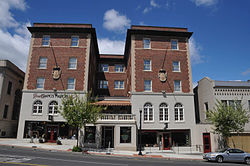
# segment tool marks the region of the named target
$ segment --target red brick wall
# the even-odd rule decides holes
[[[160,92],[165,91],[168,93],[172,93],[174,89],[174,80],[180,80],[182,87],[182,92],[186,93],[190,92],[189,79],[188,62],[187,56],[186,43],[185,38],[167,37],[151,37],[151,49],[143,49],[143,36],[137,35],[136,37],[135,48],[142,48],[140,49],[135,49],[135,64],[136,80],[135,78],[136,84],[136,92],[144,92],[144,80],[152,80],[152,92]],[[164,59],[165,53],[166,57],[163,69],[165,69],[167,73],[167,81],[164,83],[161,82],[158,77],[158,73],[162,66]],[[178,39],[179,51],[172,50],[168,50],[166,54],[166,48],[170,49],[170,39]],[[150,59],[151,63],[152,71],[143,71],[144,65],[144,59]],[[172,66],[173,61],[180,61],[180,66],[181,72],[173,72],[173,64]]]
[[[59,33],[47,34],[38,33],[33,35],[34,39],[34,43],[32,47],[33,47],[31,58],[30,69],[28,78],[28,82],[27,89],[36,89],[36,81],[38,77],[44,77],[45,79],[44,90],[52,90],[54,87],[58,90],[62,90],[67,88],[67,78],[75,78],[76,81],[75,86],[75,90],[83,90],[84,84],[85,64],[86,48],[79,48],[82,47],[86,47],[86,41],[87,34],[77,34],[79,37],[79,47],[70,47],[71,43],[71,35],[77,35],[75,34],[65,34]],[[61,76],[61,80],[54,80],[52,77],[52,70],[56,65],[55,61],[51,47],[42,47],[42,35],[50,35],[50,40],[53,46],[54,51],[58,66],[60,66],[62,72]],[[68,69],[68,63],[70,57],[77,57],[77,70]],[[47,69],[39,69],[39,60],[40,56],[47,57]]]

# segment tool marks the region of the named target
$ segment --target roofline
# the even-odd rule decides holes
[[[186,30],[189,28],[183,27],[172,27],[158,26],[154,26],[140,25],[131,25],[131,30],[133,26],[134,27],[145,27],[158,28],[167,28],[180,29],[186,29]]]
[[[42,24],[40,25],[44,24],[57,25],[61,25],[59,24],[64,25],[88,25],[92,27],[92,24],[88,24],[76,23],[46,23],[42,22],[44,23],[34,22],[33,25],[36,24]]]

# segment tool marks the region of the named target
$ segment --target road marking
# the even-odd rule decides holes
[[[0,163],[7,164],[20,165],[33,166],[49,166],[47,165],[33,164],[29,163],[24,163],[10,162],[0,162]]]

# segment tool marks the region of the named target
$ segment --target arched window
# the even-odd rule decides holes
[[[144,106],[144,121],[153,121],[153,109],[152,104],[148,103],[147,102]]]
[[[58,102],[56,101],[51,101],[49,105],[49,115],[57,115],[58,113]]]
[[[33,114],[42,114],[42,101],[38,100],[34,102],[33,107]]]
[[[174,108],[175,114],[175,121],[179,122],[184,121],[184,108],[182,104],[181,103],[177,103],[177,105],[176,103]]]
[[[167,104],[165,103],[161,103],[159,107],[159,120],[163,122],[164,121],[169,121],[169,109]]]

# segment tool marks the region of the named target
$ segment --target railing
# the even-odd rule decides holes
[[[136,119],[135,120],[135,115],[131,114],[101,114],[98,120],[105,121],[135,121]]]

